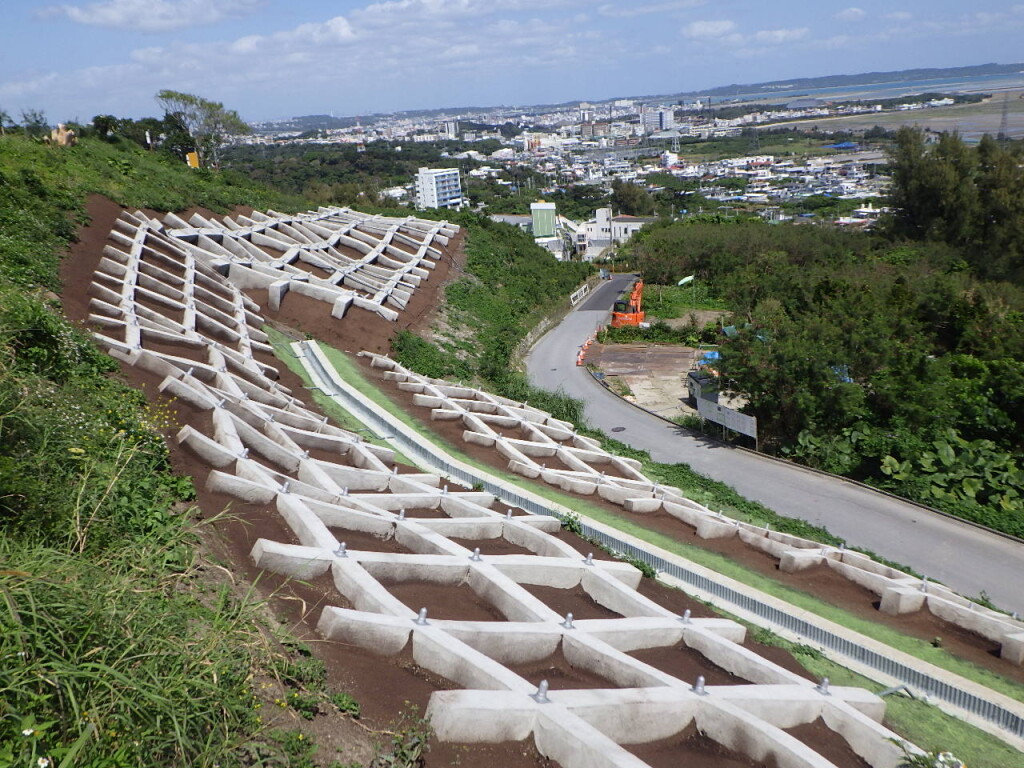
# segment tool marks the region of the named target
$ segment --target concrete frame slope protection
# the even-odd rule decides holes
[[[1024,663],[1024,623],[1016,617],[986,608],[943,586],[876,562],[867,555],[793,536],[724,517],[685,497],[679,489],[654,482],[642,474],[640,462],[606,453],[598,441],[576,433],[572,424],[555,419],[542,410],[479,390],[420,375],[384,355],[360,352],[401,390],[413,393],[413,405],[430,409],[430,420],[462,422],[464,442],[496,449],[508,462],[509,471],[581,496],[593,495],[641,515],[662,512],[680,521],[703,539],[734,538],[775,558],[784,573],[824,566],[880,597],[880,611],[893,615],[916,612],[924,608],[944,620],[999,644],[1001,657],[1019,665]]]
[[[241,289],[267,289],[270,309],[277,311],[285,294],[290,291],[332,304],[332,316],[341,319],[351,304],[376,313],[389,320],[395,320],[421,282],[428,278],[444,248],[460,228],[447,222],[368,215],[347,208],[323,207],[316,211],[292,215],[269,212],[212,220],[195,213],[187,223],[172,213],[165,216],[160,232],[178,241]],[[150,220],[150,230],[158,228]]]
[[[197,234],[194,244],[140,214],[125,214],[110,237],[127,251],[110,246],[94,278],[91,321],[104,329],[95,336],[119,359],[162,377],[159,389],[202,414],[206,432],[186,425],[176,438],[211,467],[205,483],[211,490],[273,506],[297,543],[259,539],[250,554],[259,567],[304,580],[327,578],[337,591],[339,606],[324,607],[317,627],[326,638],[359,645],[381,654],[397,654],[410,645],[414,662],[460,687],[431,694],[427,712],[439,738],[459,742],[502,742],[533,737],[539,751],[566,768],[639,767],[646,765],[624,747],[671,737],[692,725],[723,746],[780,768],[836,768],[832,763],[784,730],[821,720],[872,768],[895,768],[908,745],[881,725],[885,702],[864,690],[809,682],[741,646],[746,629],[731,620],[679,617],[636,591],[642,574],[627,562],[594,560],[555,536],[560,522],[548,516],[498,510],[494,494],[447,485],[437,474],[399,473],[392,450],[368,444],[357,434],[331,425],[277,382],[278,370],[253,356],[269,350],[259,309],[232,280],[231,264]],[[394,586],[405,581],[470,590],[506,620],[485,622],[449,620],[430,616],[429,606],[408,606],[394,595]],[[750,684],[706,686],[703,679],[682,680],[628,655],[632,650],[685,646]],[[534,686],[510,667],[546,658],[560,651],[568,663],[607,681],[606,689],[578,690]],[[526,588],[530,585],[581,590],[619,618],[581,620],[558,614]],[[531,554],[483,555],[454,541],[459,538],[503,539]],[[393,539],[408,551],[400,554],[347,547],[346,533],[360,540]]]

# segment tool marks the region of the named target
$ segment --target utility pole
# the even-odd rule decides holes
[[[997,136],[997,141],[1006,141],[1009,139],[1008,120],[1008,94],[1004,94],[1004,98],[1000,126]]]

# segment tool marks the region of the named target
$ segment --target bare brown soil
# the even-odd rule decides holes
[[[620,687],[604,677],[590,670],[570,664],[566,659],[560,647],[556,652],[543,659],[525,664],[509,665],[510,669],[537,687],[542,680],[547,680],[551,691],[579,689],[603,689]]]
[[[621,614],[610,610],[599,604],[579,585],[569,589],[565,589],[541,585],[523,584],[521,586],[559,615],[564,616],[571,612],[576,620],[587,619],[598,619],[621,618]]]
[[[822,719],[818,718],[813,722],[787,729],[786,732],[812,748],[839,768],[871,768],[870,764],[854,752],[845,739],[831,730]]]
[[[330,689],[349,692],[362,704],[363,722],[370,729],[386,729],[410,703],[422,713],[431,693],[453,685],[414,664],[409,647],[397,656],[386,659],[359,648],[321,639],[314,629],[324,606],[350,607],[326,575],[310,583],[292,580],[254,568],[249,554],[257,538],[298,543],[273,507],[246,503],[209,491],[204,485],[210,469],[172,438],[177,426],[167,434],[174,469],[194,479],[204,557],[224,565],[243,592],[251,590],[297,638],[309,644],[326,665]],[[298,339],[305,331],[343,350],[389,352],[390,340],[398,329],[426,330],[435,310],[435,300],[453,262],[463,261],[461,233],[396,324],[387,322],[372,313],[353,308],[343,322],[331,319],[329,305],[289,294],[273,320]],[[103,197],[91,196],[87,208],[92,224],[83,228],[61,267],[64,310],[70,319],[85,327],[88,315],[88,288],[120,208]],[[432,744],[426,766],[447,766],[523,768],[554,765],[540,756],[530,741],[495,745]],[[426,604],[430,615],[439,618],[472,616],[501,620],[500,613],[472,593],[425,583],[407,583],[392,588],[413,611]],[[674,765],[685,758],[691,766],[754,766],[693,731],[675,738],[633,750],[654,766]],[[167,404],[181,425],[188,424],[209,433],[210,416],[158,393],[158,377],[123,365],[121,377],[144,392],[150,401]],[[577,618],[617,616],[597,604],[583,591],[528,587],[561,614],[572,611]],[[312,733],[319,744],[330,747],[316,757],[326,765],[340,754],[346,737],[356,740],[362,731],[321,715],[311,723],[294,723]],[[573,669],[560,654],[521,671],[532,681],[538,673],[567,684],[553,687],[607,687],[607,682],[586,671]],[[689,608],[694,617],[713,615],[705,606],[682,593],[644,579],[639,591],[678,614]],[[405,551],[393,541],[348,531],[343,536],[352,550]],[[307,405],[313,407],[301,380],[271,356],[257,355],[258,360],[278,368],[282,384]],[[461,444],[461,431],[444,436],[475,458],[495,462],[490,450]],[[790,668],[800,669],[791,656],[780,649],[759,647],[757,651]],[[485,540],[473,544],[488,554],[500,554],[501,540]],[[560,536],[584,553],[593,546],[564,532]],[[436,510],[406,510],[409,517],[444,515]],[[188,348],[174,346],[174,353],[187,358],[196,353]],[[835,740],[830,732],[817,741]],[[265,297],[253,297],[265,305]]]
[[[778,768],[774,760],[767,762],[756,762],[745,755],[733,751],[719,744],[697,730],[696,726],[692,723],[680,733],[670,738],[650,743],[625,746],[630,752],[647,763],[652,768],[676,768],[681,765],[690,768]],[[839,764],[837,768],[847,768]]]
[[[428,617],[444,620],[484,622],[501,622],[509,620],[495,606],[481,597],[466,584],[437,584],[423,581],[393,582],[380,579],[387,587],[390,593],[415,612],[424,607],[428,609]]]
[[[465,547],[471,551],[479,548],[481,556],[516,555],[530,555],[535,554],[528,549],[515,544],[502,537],[483,539],[466,539],[449,537],[450,540]]]

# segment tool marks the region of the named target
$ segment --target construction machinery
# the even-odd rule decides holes
[[[642,309],[643,290],[644,284],[642,280],[637,280],[628,296],[623,295],[614,302],[612,314],[611,327],[639,326],[645,320],[645,313]]]

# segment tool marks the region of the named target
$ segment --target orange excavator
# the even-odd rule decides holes
[[[624,295],[614,302],[612,314],[611,327],[639,326],[645,320],[645,313],[642,309],[643,289],[643,280],[638,280],[633,286],[628,298]]]

